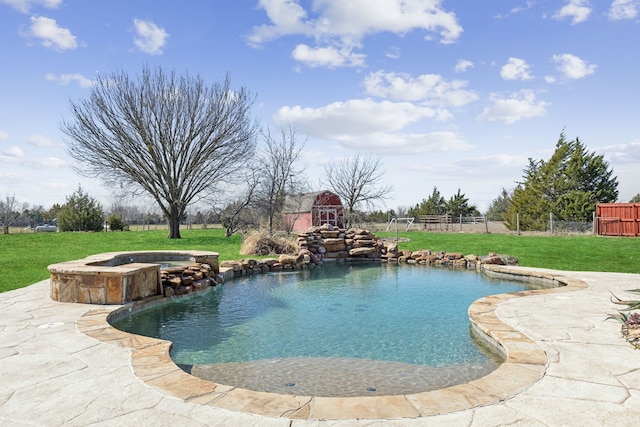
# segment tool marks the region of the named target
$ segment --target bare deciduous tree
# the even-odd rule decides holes
[[[388,194],[392,191],[392,187],[383,182],[384,174],[381,160],[370,155],[363,156],[359,154],[352,158],[346,158],[336,163],[332,163],[325,167],[325,173],[331,190],[341,198],[345,209],[345,227],[349,227],[356,208],[361,205],[371,208],[378,202],[386,198]]]
[[[268,129],[263,132],[263,145],[257,161],[261,177],[259,185],[258,199],[257,203],[267,218],[269,235],[273,234],[274,218],[282,211],[287,195],[296,192],[296,178],[303,172],[294,167],[306,142],[299,143],[295,129],[290,127],[281,131],[279,138],[274,137]]]
[[[239,231],[243,231],[259,223],[259,215],[256,214],[254,206],[256,197],[258,191],[259,175],[258,171],[253,168],[248,168],[245,175],[246,185],[243,189],[235,192],[238,197],[227,203],[218,213],[220,221],[225,229],[225,236],[228,237]]]
[[[14,196],[7,195],[5,200],[0,200],[0,223],[3,227],[3,234],[9,234],[9,228],[20,213],[15,210],[18,208],[18,203]]]
[[[160,68],[153,71],[145,66],[140,75],[133,79],[125,72],[114,73],[108,77],[98,76],[87,100],[70,103],[73,121],[62,121],[61,130],[69,137],[68,154],[80,163],[75,170],[86,176],[102,178],[107,184],[115,184],[136,192],[145,192],[152,196],[169,222],[169,238],[180,238],[180,221],[184,216],[188,205],[206,193],[214,191],[219,183],[231,181],[255,148],[257,123],[249,116],[254,97],[245,89],[232,90],[228,76],[222,83],[207,85],[201,77],[186,75],[178,78],[174,72],[166,73]]]

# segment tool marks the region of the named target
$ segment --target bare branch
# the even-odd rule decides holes
[[[174,72],[166,73],[159,68],[153,72],[146,66],[140,75],[133,79],[123,71],[107,77],[98,76],[89,98],[83,101],[70,103],[73,121],[62,121],[61,130],[68,136],[68,151],[70,156],[79,162],[75,169],[86,176],[99,177],[109,184],[116,183],[123,188],[140,189],[152,196],[170,222],[170,237],[179,237],[179,221],[186,211],[187,206],[204,193],[214,191],[221,182],[232,182],[239,170],[254,151],[257,125],[250,115],[254,97],[245,89],[232,90],[228,76],[222,83],[206,85],[202,78],[188,75],[177,77]]]
[[[257,161],[261,176],[259,186],[258,203],[267,218],[269,233],[273,233],[274,217],[282,211],[287,196],[297,191],[297,178],[303,171],[295,168],[295,163],[299,158],[306,141],[299,143],[295,129],[289,127],[286,129],[282,129],[279,138],[274,137],[268,129],[262,132],[263,145],[258,157]]]
[[[347,218],[353,214],[356,208],[362,205],[371,208],[379,201],[385,199],[392,190],[392,187],[383,183],[384,174],[382,162],[379,158],[374,158],[369,155],[363,157],[359,154],[354,157],[345,159],[336,163],[332,163],[325,167],[325,172],[331,188],[333,192],[339,195],[345,205],[347,212]]]

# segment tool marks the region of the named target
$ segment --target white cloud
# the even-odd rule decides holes
[[[474,63],[472,61],[460,59],[456,64],[454,68],[455,73],[463,72],[467,71],[469,68],[473,68],[474,67]]]
[[[467,148],[468,144],[458,135],[452,132],[412,133],[402,133],[403,128],[425,119],[439,119],[443,113],[437,109],[419,106],[408,102],[375,101],[371,99],[356,99],[343,102],[337,102],[318,108],[305,108],[298,106],[291,107],[287,106],[280,108],[274,118],[275,123],[294,125],[297,130],[317,139],[334,141],[345,147],[359,151],[387,152],[396,155],[424,152],[459,150]]]
[[[6,132],[0,131],[0,141],[3,141],[9,139],[9,135]]]
[[[355,99],[344,102],[336,102],[320,108],[304,108],[300,106],[286,106],[279,109],[276,114],[274,120],[280,124],[292,124],[299,130],[312,136],[327,139],[334,139],[342,135],[361,135],[379,132],[387,132],[396,131],[425,118],[433,118],[437,116],[437,111],[431,108],[417,106],[407,102],[393,102],[387,101],[377,102],[371,99]]]
[[[0,163],[3,163],[13,165],[17,165],[20,167],[29,168],[33,170],[43,170],[53,168],[67,168],[68,164],[64,160],[54,157],[41,157],[25,156],[24,152],[18,147],[14,146],[7,150],[3,151],[2,155],[0,155]],[[32,173],[30,176],[34,176]]]
[[[48,48],[52,48],[60,51],[77,48],[76,38],[69,29],[58,26],[56,20],[44,17],[30,17],[31,24],[30,31],[27,35],[33,37],[40,39],[42,45]]]
[[[266,42],[279,37],[293,34],[312,35],[312,26],[305,22],[307,14],[303,7],[298,4],[295,0],[260,0],[260,5],[266,12],[268,17],[273,25],[261,25],[253,28],[251,33],[248,37],[249,44],[253,46],[258,46]]]
[[[346,48],[339,49],[335,47],[326,47],[312,48],[305,44],[301,44],[296,47],[292,53],[294,59],[311,67],[323,66],[330,68],[349,66],[355,67],[364,65],[364,61],[365,55],[353,53],[350,49]]]
[[[364,135],[342,135],[335,138],[341,145],[354,151],[373,152],[381,154],[406,155],[425,153],[456,151],[467,150],[470,146],[461,136],[453,132],[444,132],[396,134],[377,132]]]
[[[3,154],[7,156],[12,157],[19,158],[24,157],[24,153],[21,148],[20,148],[16,146],[12,146],[5,150],[3,150]]]
[[[548,103],[537,99],[533,91],[529,90],[522,90],[506,98],[501,97],[495,94],[491,96],[491,100],[492,104],[486,107],[481,114],[477,117],[477,121],[482,122],[503,122],[507,124],[511,124],[524,119],[528,119],[545,115]]]
[[[54,145],[54,141],[50,138],[46,136],[39,134],[32,134],[28,136],[27,141],[29,144],[38,147],[45,147],[52,146]]]
[[[566,5],[553,15],[554,18],[560,20],[566,18],[572,18],[572,24],[575,24],[583,22],[587,20],[592,10],[588,1],[586,0],[570,0]]]
[[[608,13],[608,17],[613,20],[632,19],[636,18],[638,15],[638,0],[614,0],[610,8]]]
[[[87,78],[82,75],[77,73],[73,74],[62,74],[58,76],[50,73],[49,73],[44,77],[49,81],[58,82],[59,84],[64,86],[68,85],[73,82],[77,82],[82,88],[88,88],[93,86],[93,81]]]
[[[442,76],[435,74],[424,74],[414,78],[408,74],[379,71],[369,74],[364,80],[365,92],[370,95],[398,101],[420,102],[426,105],[442,107],[458,107],[471,103],[479,98],[474,92],[464,89],[468,82],[460,80],[446,81]]]
[[[6,4],[23,13],[29,13],[32,6],[42,6],[50,9],[57,8],[62,2],[62,0],[0,0],[0,3]]]
[[[511,9],[510,12],[511,14],[515,14],[531,9],[535,3],[536,2],[532,0],[528,0],[524,6],[517,6]]]
[[[525,60],[518,58],[510,57],[507,64],[502,67],[500,73],[501,77],[505,80],[530,80],[534,78],[530,73],[530,67]]]
[[[134,39],[134,43],[142,52],[153,55],[161,54],[166,43],[166,41],[169,35],[164,29],[157,26],[154,22],[142,20],[135,18],[134,23],[135,30],[138,36]]]
[[[640,139],[638,139],[626,144],[615,145],[603,147],[601,151],[607,154],[607,157],[611,159],[614,162],[622,164],[636,163],[640,163]]]
[[[60,168],[67,167],[67,163],[63,160],[55,157],[44,157],[40,158],[35,158],[29,161],[28,163],[33,166],[37,167],[48,168]]]
[[[399,47],[393,46],[386,51],[385,56],[386,56],[391,59],[396,59],[400,58],[401,54],[401,51]]]
[[[495,173],[495,168],[508,169],[515,168],[519,170],[528,162],[526,156],[505,154],[496,154],[463,159],[455,163],[466,170],[483,171],[491,173]]]
[[[254,27],[247,38],[248,42],[251,46],[257,47],[269,41],[283,36],[298,35],[313,38],[318,45],[315,50],[333,46],[338,53],[346,49],[350,50],[361,45],[361,41],[368,35],[386,32],[402,35],[415,30],[423,30],[429,34],[424,39],[429,39],[432,33],[438,33],[442,44],[454,43],[463,31],[454,13],[445,11],[441,6],[442,0],[414,0],[410,2],[403,0],[351,0],[347,2],[340,0],[329,0],[315,1],[308,11],[301,5],[299,0],[260,0],[260,5],[267,13],[270,23]],[[337,66],[335,61],[326,61],[330,66]],[[351,61],[345,61],[343,65],[351,65]],[[304,53],[310,53],[312,48],[307,48]],[[311,62],[318,65],[322,62]]]
[[[592,64],[588,64],[587,62],[576,56],[571,54],[561,54],[559,55],[553,55],[552,61],[558,64],[557,69],[564,74],[567,78],[574,79],[578,79],[583,78],[594,73],[598,65]]]

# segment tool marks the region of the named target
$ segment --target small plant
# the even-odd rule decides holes
[[[640,349],[640,312],[629,313],[633,310],[640,309],[640,300],[623,300],[612,294],[611,302],[618,305],[623,305],[628,306],[620,311],[616,314],[608,316],[606,320],[618,320],[622,325],[622,334],[627,341],[636,348]],[[640,289],[635,289],[627,291],[636,294],[640,294]]]
[[[619,311],[618,313],[614,314],[608,316],[605,320],[614,320],[618,321],[623,324],[627,324],[626,323],[628,319],[628,314],[624,312]]]
[[[617,297],[616,295],[612,294],[611,300],[614,304],[621,305],[625,305],[628,307],[621,311],[630,311],[640,309],[640,300],[623,300]],[[640,294],[640,289],[635,289],[631,290],[626,291],[628,292],[638,294]]]

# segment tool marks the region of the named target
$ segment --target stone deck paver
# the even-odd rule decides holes
[[[640,353],[622,339],[619,324],[604,319],[617,308],[609,302],[610,291],[622,297],[625,290],[640,288],[640,274],[573,272],[515,268],[515,272],[526,271],[582,281],[587,287],[573,291],[531,292],[524,298],[490,298],[469,312],[484,320],[485,327],[498,339],[510,340],[509,362],[488,376],[453,388],[407,396],[389,396],[378,398],[313,398],[292,395],[274,402],[268,394],[225,387],[194,378],[175,368],[168,359],[168,344],[111,330],[104,325],[104,318],[113,308],[55,302],[50,299],[48,281],[0,294],[0,425],[23,426],[147,425],[282,426],[485,426],[508,425],[537,426],[632,426],[640,424]],[[370,419],[344,419],[349,414]],[[237,410],[246,410],[270,415],[246,413]]]

